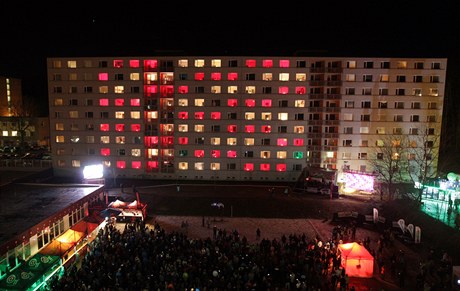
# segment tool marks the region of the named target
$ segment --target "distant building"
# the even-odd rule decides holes
[[[15,104],[22,104],[22,83],[20,79],[4,77],[0,75],[0,117],[8,117],[12,115],[12,106]]]
[[[23,104],[22,87],[22,83],[20,79],[10,78],[0,76],[0,146],[17,146],[24,142],[30,145],[44,146],[49,147],[49,117],[37,117],[28,106],[31,104]],[[21,137],[21,131],[25,134]]]
[[[347,174],[358,184],[372,174],[373,170],[369,163],[372,150],[384,136],[392,134],[411,136],[421,133],[424,126],[432,134],[440,134],[444,96],[447,59],[437,58],[413,58],[286,57],[216,56],[199,57],[185,56],[179,57],[154,56],[150,57],[51,58],[47,59],[51,142],[55,174],[66,176],[77,175],[85,165],[103,163],[108,176],[121,177],[184,180],[259,181],[296,182],[306,166],[337,170],[337,181],[344,181]]]

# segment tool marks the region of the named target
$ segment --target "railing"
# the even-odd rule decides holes
[[[20,169],[33,171],[34,169],[39,170],[41,170],[52,167],[52,160],[29,159],[28,159],[4,159],[0,160],[0,168],[4,169],[7,168],[12,169],[14,168],[15,170]]]

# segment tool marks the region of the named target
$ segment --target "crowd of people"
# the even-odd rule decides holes
[[[354,290],[349,284],[349,278],[344,269],[340,266],[341,258],[337,248],[337,242],[343,238],[340,234],[325,243],[317,237],[308,237],[304,234],[293,234],[270,240],[262,238],[255,243],[249,243],[246,237],[241,237],[237,230],[228,231],[224,229],[218,229],[214,238],[200,239],[189,238],[186,234],[177,232],[166,233],[157,222],[152,229],[142,224],[128,224],[122,232],[112,225],[107,225],[90,244],[79,268],[72,268],[51,283],[51,290]]]

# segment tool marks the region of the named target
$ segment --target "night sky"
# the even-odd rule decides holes
[[[407,57],[457,57],[459,53],[457,49],[460,33],[448,11],[456,11],[443,3],[452,1],[432,1],[428,4],[417,1],[341,1],[307,1],[283,7],[281,3],[256,7],[248,1],[219,2],[214,5],[193,1],[182,3],[175,1],[129,1],[124,2],[87,1],[58,1],[54,7],[44,0],[38,3],[26,1],[0,1],[0,75],[23,79],[23,93],[26,97],[44,101],[41,110],[47,114],[46,57],[125,56],[149,56],[170,54],[183,55],[262,55],[273,56],[301,54],[308,56]],[[108,6],[102,6],[101,2],[105,2]]]

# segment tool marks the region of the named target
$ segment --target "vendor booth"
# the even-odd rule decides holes
[[[374,258],[364,246],[354,242],[351,243],[339,244],[338,249],[341,255],[341,265],[345,270],[349,277],[358,277],[369,278],[373,276],[374,262]]]

